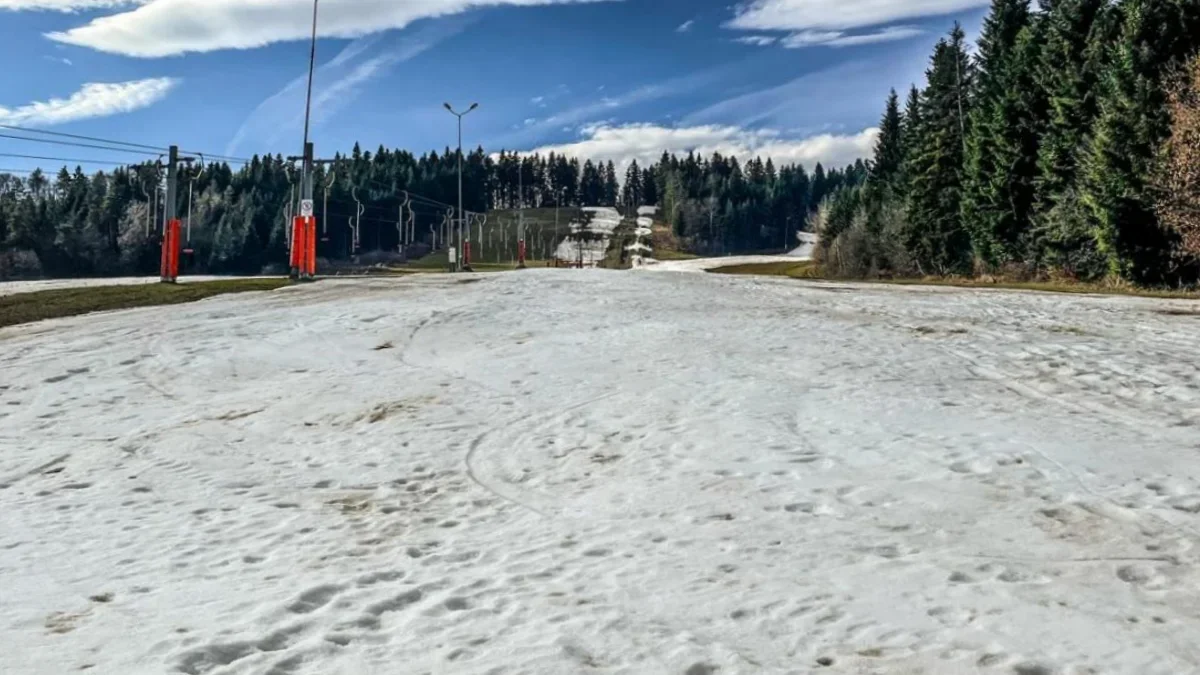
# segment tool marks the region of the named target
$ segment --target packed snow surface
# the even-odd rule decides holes
[[[723,267],[736,266],[750,264],[775,263],[784,262],[794,263],[804,261],[794,257],[782,255],[743,255],[735,256],[659,261],[645,267],[646,270],[677,272],[691,272],[696,273],[709,271]]]
[[[79,317],[0,330],[0,673],[360,675],[366,673],[936,673],[1179,675],[1200,672],[1200,470],[1200,374],[1195,357],[1195,305],[1177,301],[829,284],[692,274],[534,270],[512,274],[333,280],[271,293],[219,297],[195,304]]]
[[[814,233],[806,232],[801,232],[796,234],[800,245],[788,253],[788,256],[808,260],[812,259],[819,240],[818,236]]]
[[[589,215],[586,223],[572,222],[569,226],[573,236],[569,236],[559,243],[555,253],[556,259],[571,262],[582,261],[585,267],[594,267],[604,260],[612,233],[621,224],[622,218],[616,208],[604,207],[584,207],[583,211]],[[579,236],[583,232],[590,233],[592,238],[584,238]]]

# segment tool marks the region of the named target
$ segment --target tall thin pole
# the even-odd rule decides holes
[[[458,126],[458,228],[458,246],[456,270],[462,271],[463,247],[463,231],[465,216],[463,205],[463,163],[462,140],[462,118],[477,108],[479,103],[474,103],[463,113],[457,113],[449,103],[445,103],[444,108],[457,118]]]
[[[462,153],[462,119],[463,115],[458,115],[458,213],[459,217],[458,232],[458,246],[457,269],[462,272],[463,264],[463,223],[465,216],[463,208],[463,171],[462,162],[463,158]]]
[[[518,175],[519,179],[518,202],[518,229],[517,234],[518,248],[525,239],[524,232],[524,222],[523,218],[524,204],[523,195],[524,197],[523,186],[523,158],[518,154]]]
[[[306,103],[304,134],[304,144],[306,147],[309,140],[311,103],[315,64],[316,42],[318,17],[318,10],[319,0],[314,0],[312,30],[312,36],[310,56],[310,64]]]
[[[310,64],[307,88],[304,130],[303,154],[301,180],[301,199],[311,201],[313,197],[313,165],[314,151],[309,139],[310,131],[311,103],[315,68],[319,0],[314,0],[313,11],[312,34],[310,52]]]

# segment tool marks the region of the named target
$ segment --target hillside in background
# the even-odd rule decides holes
[[[861,184],[868,174],[863,162],[841,169],[777,167],[769,160],[754,159],[743,164],[735,158],[664,155],[656,165],[642,169],[634,162],[621,183],[611,162],[605,165],[556,155],[519,156],[501,151],[494,159],[479,148],[467,155],[464,168],[464,207],[471,214],[496,213],[482,240],[483,261],[515,257],[515,208],[524,206],[529,219],[530,257],[546,257],[555,244],[553,212],[557,204],[560,231],[581,206],[657,205],[684,249],[709,252],[751,250],[777,246],[803,225],[818,203],[841,188]],[[132,275],[154,274],[159,260],[158,234],[163,214],[161,169],[145,163],[90,175],[64,168],[53,179],[39,171],[25,178],[0,173],[0,278]],[[457,203],[457,160],[454,152],[421,155],[381,148],[373,154],[358,148],[317,171],[316,212],[322,233],[317,255],[327,261],[344,261],[369,253],[444,250],[446,226]],[[243,164],[217,163],[181,169],[179,194],[176,206],[188,237],[184,273],[254,274],[266,270],[281,270],[286,258],[285,221],[298,210],[297,173],[280,156],[252,157]]]

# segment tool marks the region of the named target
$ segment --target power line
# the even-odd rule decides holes
[[[107,144],[113,146],[123,146],[162,153],[168,152],[170,148],[82,135],[27,128],[13,125],[0,124],[0,128],[27,133],[48,135],[52,136]],[[250,159],[211,153],[205,153],[188,150],[180,150],[186,154],[202,155],[206,157],[234,163],[250,163]],[[7,135],[3,137],[38,142],[51,142],[45,139],[30,138]],[[129,151],[122,148],[109,148],[104,148],[119,151]],[[79,147],[92,147],[94,146],[79,145]]]
[[[180,150],[181,153],[193,155],[199,155],[207,159],[214,159],[226,162],[247,164],[251,163],[251,159],[235,157],[204,152],[200,152],[189,150]],[[271,155],[263,155],[268,157]]]
[[[19,154],[7,153],[0,153],[0,157],[39,160],[69,163],[118,165],[119,166],[128,164],[128,162],[124,162],[108,160],[78,159]]]
[[[66,141],[61,141],[50,139],[33,138],[0,133],[0,138],[7,138],[16,140],[34,142],[66,146],[103,150],[117,152],[123,152],[142,155],[149,155],[156,156],[160,153],[122,148],[109,147]]]
[[[127,142],[73,134],[26,128],[13,125],[0,124],[0,128],[29,133],[41,134],[109,144],[112,145],[121,145],[130,147],[156,151],[157,152],[166,152],[167,148]]]
[[[19,169],[14,169],[0,168],[0,174],[32,174],[37,170]]]

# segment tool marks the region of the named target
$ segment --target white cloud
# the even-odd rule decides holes
[[[689,32],[694,25],[696,20],[687,20],[676,29],[676,32],[682,33]]]
[[[918,28],[909,26],[891,26],[870,33],[849,35],[841,31],[802,31],[789,35],[780,42],[783,46],[790,49],[795,49],[816,46],[843,47],[854,46],[901,40],[922,35],[924,31]]]
[[[805,138],[789,138],[773,130],[749,130],[734,126],[712,125],[685,127],[668,127],[652,124],[632,124],[622,126],[600,125],[584,128],[584,139],[571,143],[543,146],[530,151],[543,154],[551,152],[579,158],[614,162],[624,169],[634,158],[643,166],[656,162],[664,151],[682,154],[693,151],[702,156],[709,156],[716,152],[745,161],[755,157],[770,158],[778,165],[802,164],[811,169],[818,162],[831,166],[842,166],[870,156],[879,131],[873,127],[851,135],[822,134]]]
[[[0,10],[20,11],[25,10],[34,10],[68,12],[73,12],[85,10],[104,9],[140,4],[148,0],[0,0]]]
[[[307,0],[145,0],[145,4],[128,11],[97,18],[84,25],[46,36],[56,41],[124,55],[149,58],[226,49],[250,49],[278,42],[307,39],[311,36],[312,2]],[[491,6],[533,6],[608,1],[604,0],[342,0],[321,5],[318,34],[323,37],[354,38],[387,30],[402,28],[420,19],[460,14],[472,9]]]
[[[755,46],[763,47],[773,45],[778,41],[778,38],[774,36],[762,35],[753,35],[736,38],[734,41],[740,43]]]
[[[947,14],[988,5],[990,0],[753,0],[737,7],[735,16],[726,27],[747,30],[782,30],[795,31],[818,30],[842,30],[872,26],[902,20]]]
[[[13,125],[48,126],[90,118],[103,117],[130,112],[147,107],[162,100],[180,81],[172,78],[154,78],[121,83],[88,83],[68,98],[34,102],[12,109],[0,106],[0,123]]]

